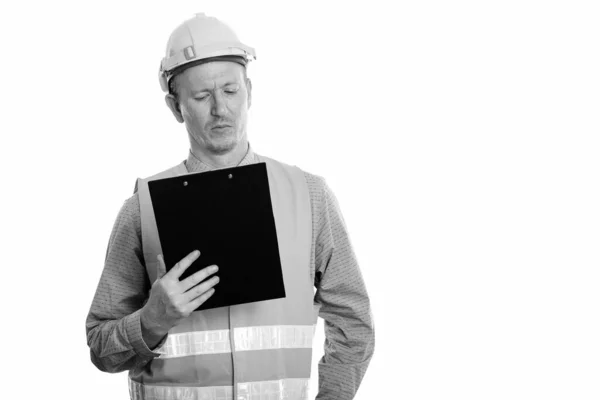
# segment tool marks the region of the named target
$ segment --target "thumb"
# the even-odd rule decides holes
[[[166,273],[166,267],[162,253],[157,256],[158,261],[157,266],[157,280],[161,279]]]

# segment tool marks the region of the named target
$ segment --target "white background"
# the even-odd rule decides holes
[[[5,2],[0,11],[2,92],[1,123],[2,197],[2,398],[128,399],[126,373],[113,375],[100,372],[90,362],[84,324],[102,269],[109,235],[121,205],[132,193],[135,180],[168,168],[187,157],[188,136],[166,108],[156,75],[171,30],[200,10],[232,25],[244,42],[256,48],[258,59],[248,70],[254,86],[248,136],[255,151],[325,177],[339,201],[370,294],[376,326],[376,352],[356,399],[600,399],[600,156],[600,13],[595,1],[501,1],[235,2],[220,1]],[[322,354],[322,323],[316,334],[311,399],[316,395],[316,363]]]

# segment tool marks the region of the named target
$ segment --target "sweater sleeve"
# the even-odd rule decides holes
[[[149,293],[150,285],[145,268],[141,243],[141,226],[138,195],[134,194],[122,206],[116,219],[110,236],[103,270],[86,321],[87,342],[90,349],[91,362],[102,371],[114,373],[129,370],[139,363],[145,363],[160,355],[147,347],[142,337],[140,319],[140,313]],[[155,348],[162,346],[166,337]]]
[[[321,181],[321,197],[317,202],[315,257],[315,287],[317,288],[314,301],[320,305],[319,316],[324,319],[325,335],[325,352],[318,365],[319,385],[317,400],[349,400],[354,398],[374,352],[374,326],[368,294],[350,240],[347,228],[336,197],[323,178],[319,177]]]

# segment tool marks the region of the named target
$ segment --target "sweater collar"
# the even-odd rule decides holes
[[[230,168],[231,167],[216,168],[212,166],[207,164],[200,160],[192,153],[190,148],[187,160],[185,161],[185,165],[189,173],[202,172],[218,169]],[[257,163],[258,161],[253,151],[249,142],[248,143],[248,148],[246,154],[241,161],[237,166],[242,166]]]

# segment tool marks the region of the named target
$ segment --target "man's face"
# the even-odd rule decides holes
[[[245,139],[246,132],[247,112],[250,105],[251,95],[251,88],[249,81],[245,81],[244,67],[234,62],[218,61],[198,65],[187,69],[174,78],[176,82],[179,111],[185,123],[188,133],[202,151],[218,155],[225,154],[235,149],[237,145]]]

